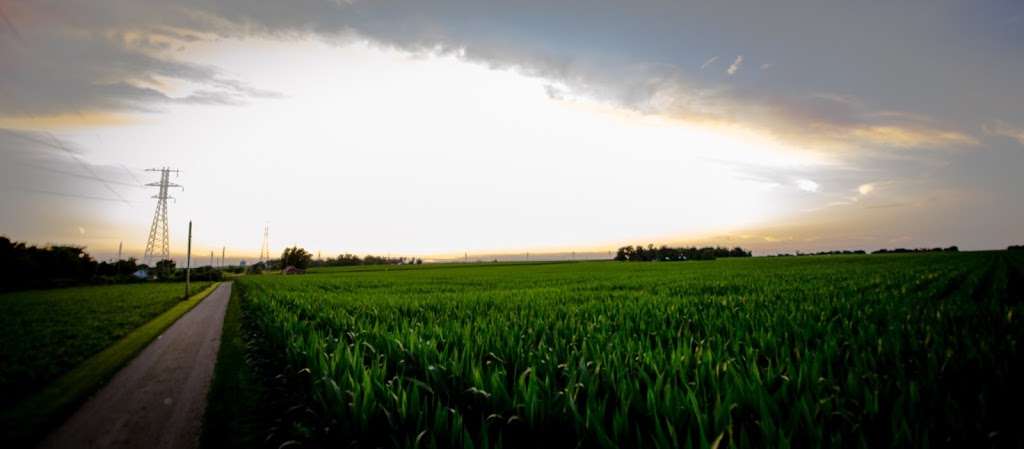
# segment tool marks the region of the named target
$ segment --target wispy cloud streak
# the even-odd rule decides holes
[[[700,66],[700,70],[704,70],[705,69],[709,66],[714,63],[718,60],[718,56],[713,56],[707,60]]]
[[[736,74],[740,69],[743,63],[744,59],[742,55],[738,55],[734,61],[727,70],[728,75],[732,76]]]
[[[1024,127],[1016,127],[1002,121],[995,121],[993,122],[984,124],[982,127],[983,131],[988,134],[998,136],[1007,137],[1015,140],[1024,146]]]

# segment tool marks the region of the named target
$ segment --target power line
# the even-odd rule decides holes
[[[90,175],[82,174],[35,164],[21,161],[17,164],[21,165],[39,170],[46,171],[72,177],[102,182],[106,182],[111,184],[129,187],[143,188],[145,187],[141,182],[137,184],[130,183],[119,181],[114,181],[100,178],[96,178]]]
[[[141,186],[142,182],[128,167],[123,164],[117,164],[132,178]]]
[[[14,25],[2,8],[0,8],[0,17],[12,34],[19,44],[24,45],[25,43],[18,29]]]
[[[30,142],[64,152],[83,169],[90,175],[83,175],[64,173],[71,176],[75,176],[96,181],[101,184],[121,202],[127,205],[131,204],[111,186],[110,183],[121,183],[114,181],[110,181],[101,177],[92,169],[91,165],[83,160],[52,133],[48,131],[40,131],[39,133],[44,137],[49,138],[49,142],[31,137],[22,133],[7,131],[4,133],[22,140]],[[60,171],[52,168],[47,170],[58,172]],[[38,166],[35,168],[47,169]]]
[[[103,184],[105,188],[116,196],[118,200],[126,205],[131,206],[130,203],[92,170],[91,166],[80,158],[73,152],[64,146],[62,142],[58,139],[50,131],[42,131],[42,133],[50,138],[56,145],[55,147],[65,152],[81,166],[89,172],[95,180]],[[0,17],[13,34],[18,42],[24,45],[21,35],[2,8],[0,8]],[[0,90],[0,93],[9,98],[15,110],[21,110],[16,105],[17,102],[13,95],[9,94],[6,90]],[[19,133],[11,133],[15,136],[49,146],[54,147],[45,142],[19,135]],[[26,114],[30,117],[37,118],[36,114],[30,113]],[[84,116],[78,109],[74,109],[79,116]]]
[[[40,189],[27,188],[8,185],[3,186],[9,189],[30,193],[48,195],[60,197],[81,199],[90,200],[112,202],[121,203],[122,201],[118,199],[92,196],[58,192]]]
[[[131,204],[125,199],[105,181],[100,178],[91,167],[91,166],[80,158],[73,152],[64,146],[62,142],[51,133],[47,131],[43,133],[55,142],[57,147],[65,152],[91,175],[101,183],[106,189],[112,193],[122,202],[127,205]]]

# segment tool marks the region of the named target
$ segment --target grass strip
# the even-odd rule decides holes
[[[205,413],[200,443],[200,448],[234,448],[259,447],[266,429],[266,422],[260,412],[264,407],[265,387],[247,361],[247,345],[242,324],[243,318],[240,293],[237,289],[233,289],[223,325],[221,339],[214,376],[208,395],[208,405]]]
[[[56,380],[36,395],[30,397],[4,412],[0,418],[4,432],[3,439],[5,447],[27,447],[42,437],[44,433],[65,418],[79,405],[103,385],[153,340],[218,287],[220,283],[215,283],[206,289],[183,301],[130,333],[122,339],[86,360],[74,369]]]
[[[208,394],[200,441],[200,449],[241,449],[268,446],[268,441],[280,439],[279,435],[309,435],[309,431],[294,417],[312,413],[312,409],[304,405],[303,390],[296,390],[284,376],[277,376],[274,368],[284,361],[268,347],[269,342],[248,316],[248,301],[243,289],[233,287],[222,330],[221,341],[214,375]]]

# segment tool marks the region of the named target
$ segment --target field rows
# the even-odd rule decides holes
[[[180,302],[185,289],[182,283],[142,283],[138,284],[80,287],[44,290],[33,290],[0,294],[0,305],[4,312],[0,317],[0,361],[0,406],[7,407],[36,392],[92,355],[102,350],[153,318]],[[210,282],[192,284],[195,292],[204,290]]]
[[[1021,376],[1021,261],[1005,252],[732,260],[697,263],[590,263],[344,272],[292,277],[248,277],[238,282],[245,317],[267,353],[281,354],[274,368],[289,378],[309,412],[285,419],[291,429],[280,432],[323,445],[356,444],[365,447],[821,447],[1020,445],[1023,441],[1010,410],[1022,399]]]

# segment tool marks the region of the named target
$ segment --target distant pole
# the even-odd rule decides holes
[[[222,250],[221,261],[220,266],[223,267],[225,262],[225,255],[226,247],[222,246]]]
[[[190,273],[191,251],[192,229],[192,222],[189,221],[188,239],[187,250],[186,273],[185,300],[187,300],[190,296]]]
[[[119,244],[117,260],[120,261],[122,258],[122,254],[123,242],[122,240]]]
[[[210,267],[213,267],[214,265],[214,251],[211,250],[210,253]]]

